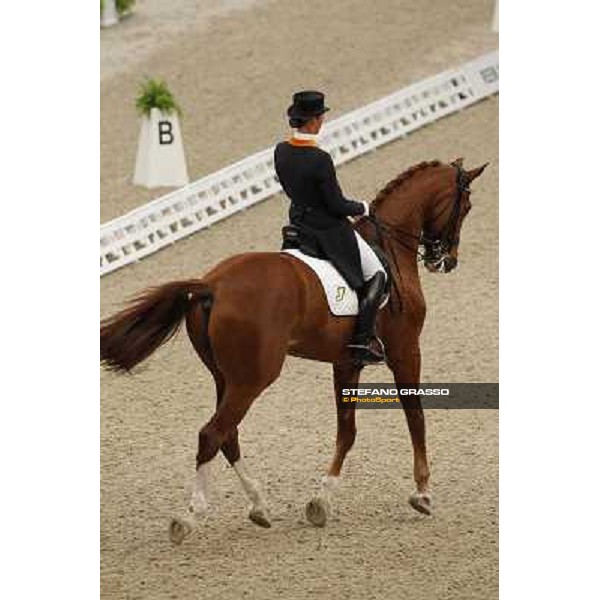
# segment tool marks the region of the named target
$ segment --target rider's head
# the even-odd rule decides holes
[[[297,129],[302,132],[316,134],[321,128],[324,118],[324,114],[330,109],[324,105],[324,94],[317,91],[302,91],[294,94],[292,104],[287,111],[290,126]]]
[[[324,119],[324,114],[315,117],[307,118],[290,118],[289,123],[292,128],[298,129],[298,131],[305,133],[317,134],[320,130]]]

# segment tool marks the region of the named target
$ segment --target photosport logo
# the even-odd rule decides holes
[[[401,408],[405,406],[414,406],[415,399],[419,398],[423,408],[438,409],[499,409],[499,383],[453,383],[439,384],[431,383],[414,386],[383,383],[370,383],[368,384],[345,384],[341,386],[340,393],[336,399],[341,408]]]

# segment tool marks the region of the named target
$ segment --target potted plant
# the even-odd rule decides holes
[[[140,91],[135,103],[137,109],[142,116],[149,117],[153,108],[157,109],[166,115],[171,115],[175,113],[180,116],[181,110],[168,87],[163,80],[147,78],[144,83],[140,86]]]

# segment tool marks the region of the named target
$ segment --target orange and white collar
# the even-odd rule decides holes
[[[294,131],[291,138],[290,137],[289,143],[295,146],[318,146],[318,134],[313,134],[296,131]]]

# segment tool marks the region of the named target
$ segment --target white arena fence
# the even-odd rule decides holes
[[[101,276],[138,260],[279,192],[281,188],[276,178],[273,163],[273,147],[259,152],[155,200],[101,226],[100,233],[100,272]],[[499,57],[497,51],[482,56],[457,68],[449,70],[412,85],[327,123],[320,134],[320,146],[330,152],[336,166],[376,148],[381,145],[403,137],[414,130],[498,92],[499,88]]]

